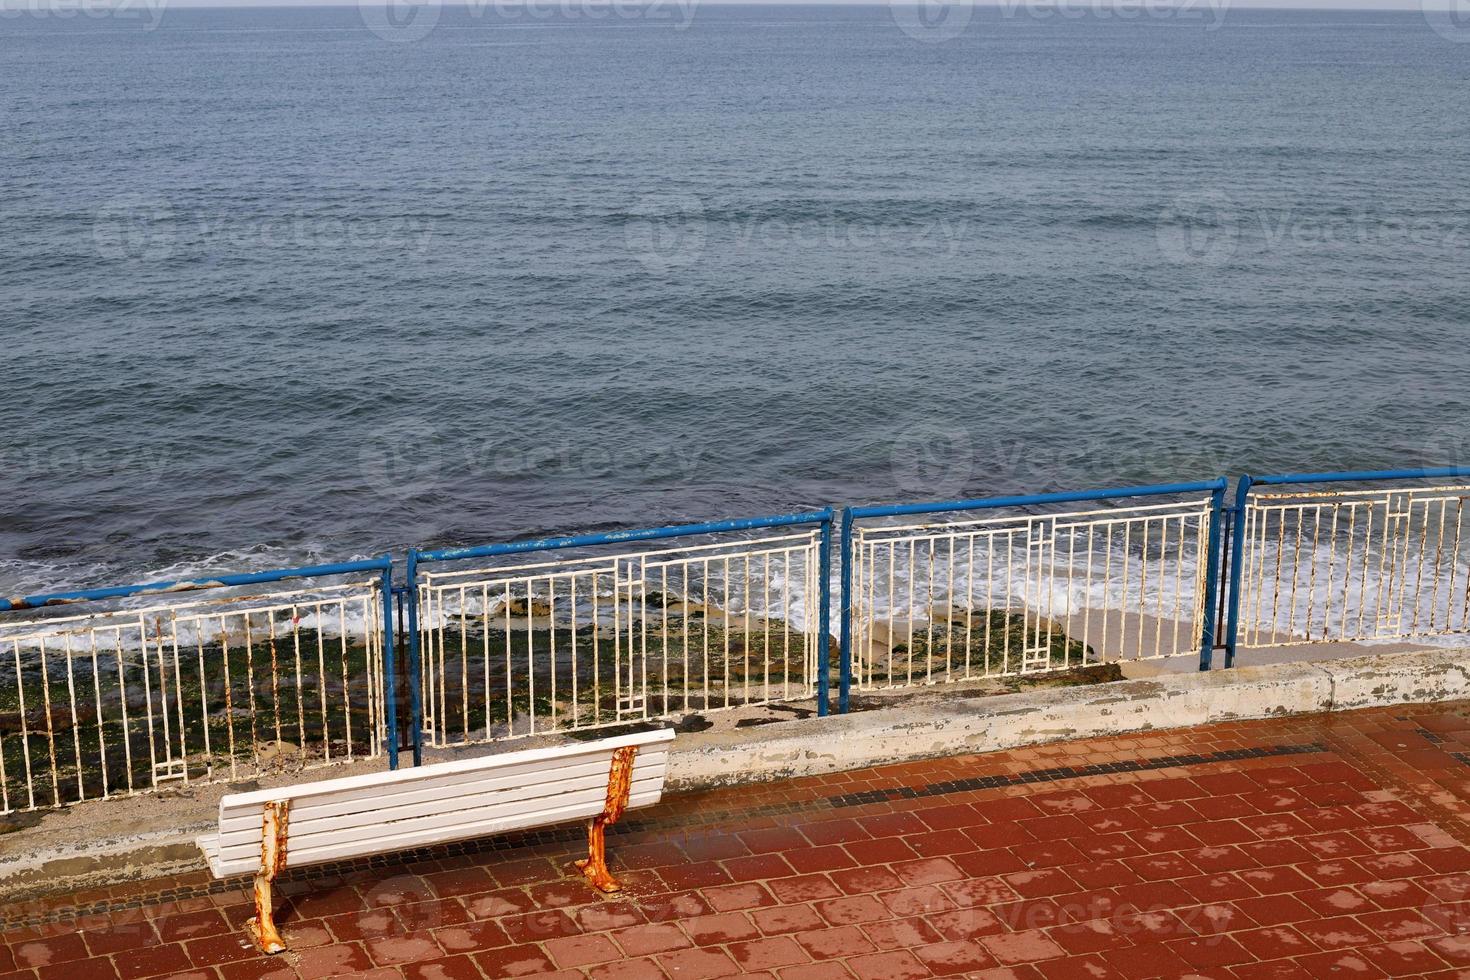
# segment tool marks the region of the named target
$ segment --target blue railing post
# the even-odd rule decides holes
[[[408,592],[407,600],[408,614],[408,659],[413,758],[415,767],[422,765],[422,700],[420,658],[420,637],[418,617],[419,590],[417,579],[418,553],[416,549],[410,549],[407,558],[406,581]]]
[[[821,522],[819,548],[819,611],[818,640],[820,645],[818,654],[817,691],[818,717],[824,717],[830,713],[830,609],[831,599],[830,574],[833,514],[829,508]]]
[[[1225,645],[1226,649],[1225,666],[1229,668],[1234,666],[1237,652],[1244,552],[1245,524],[1245,513],[1249,492],[1253,484],[1253,478],[1248,474],[1241,476],[1237,485],[1233,518],[1233,530],[1230,554],[1230,577]]]
[[[385,711],[387,731],[387,751],[389,770],[398,769],[398,751],[396,673],[394,650],[395,642],[395,620],[393,606],[393,575],[390,556],[385,554],[384,559],[389,564],[382,570],[383,638]]]
[[[1218,594],[1222,521],[1225,507],[1224,498],[1226,483],[1222,480],[1221,485],[1212,493],[1210,521],[1206,553],[1200,557],[1207,565],[1203,618],[1200,671],[1211,670],[1216,634],[1217,598]]]
[[[852,675],[852,557],[853,513],[851,508],[845,508],[843,512],[840,542],[841,552],[839,676],[839,713],[846,714],[849,710]]]

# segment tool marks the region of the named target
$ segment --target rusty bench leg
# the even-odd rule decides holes
[[[289,809],[289,801],[269,802],[264,805],[262,816],[261,866],[254,880],[254,895],[257,915],[246,923],[246,927],[259,949],[266,954],[275,954],[285,951],[286,946],[273,921],[272,884],[276,875],[286,867]]]
[[[604,893],[618,892],[622,887],[607,868],[605,850],[605,828],[618,820],[626,808],[630,793],[633,762],[637,752],[637,746],[626,746],[614,750],[612,758],[604,811],[588,823],[589,857],[575,863],[592,885]]]

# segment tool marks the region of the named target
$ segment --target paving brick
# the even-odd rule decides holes
[[[933,975],[929,968],[910,950],[897,950],[854,957],[847,962],[847,966],[861,980],[922,980]]]
[[[364,945],[373,964],[377,966],[391,966],[434,958],[442,955],[442,949],[429,938],[405,936],[394,936],[366,940]]]
[[[473,958],[488,977],[519,977],[551,972],[555,967],[551,960],[538,945],[517,945],[474,954]]]
[[[1349,978],[1356,980],[1387,976],[1379,967],[1358,953],[1350,951],[1335,951],[1300,957],[1295,962],[1313,977]]]
[[[1230,936],[1211,935],[1201,937],[1177,940],[1168,945],[1182,959],[1193,967],[1204,970],[1213,970],[1234,964],[1253,961],[1254,957]]]
[[[1446,963],[1423,943],[1409,941],[1401,941],[1363,947],[1355,951],[1388,975],[1394,977],[1423,975],[1443,968]]]
[[[583,907],[575,911],[574,918],[579,928],[586,932],[604,931],[639,924],[645,921],[645,916],[639,906],[629,901],[609,901]]]
[[[872,921],[885,918],[890,914],[887,908],[871,895],[854,895],[849,897],[820,901],[813,904],[816,910],[830,925],[839,926]]]
[[[19,969],[35,968],[87,959],[92,955],[81,934],[72,933],[22,942],[14,946],[11,951],[15,967]]]
[[[33,975],[27,971],[26,976],[33,976],[39,980],[78,980],[82,978],[89,980],[115,980],[118,975],[112,961],[105,957],[88,958],[38,967]],[[213,980],[214,974],[212,970],[202,970],[197,972],[202,980]]]
[[[1006,883],[1024,898],[1034,898],[1071,893],[1078,889],[1077,883],[1060,869],[1049,868],[1041,870],[1020,872],[1003,876]]]
[[[200,967],[208,967],[221,963],[241,960],[257,955],[254,946],[246,936],[240,933],[230,933],[222,935],[210,936],[185,942],[184,947],[189,961],[194,965]]]
[[[1230,968],[1230,974],[1237,980],[1320,980],[1316,976],[1295,961],[1278,960],[1264,963],[1252,963],[1236,965]]]
[[[1237,931],[1231,937],[1258,960],[1270,960],[1317,952],[1317,947],[1299,932],[1287,925]]]
[[[472,920],[465,923],[432,930],[431,935],[441,948],[450,953],[464,953],[510,945],[511,939],[502,927],[496,922],[487,920]]]
[[[810,962],[812,958],[796,940],[789,936],[777,936],[729,944],[728,951],[738,965],[747,973]]]
[[[1015,890],[1002,880],[1001,879],[971,879],[939,883],[937,887],[958,906],[967,907],[998,904],[1014,900],[1019,897]]]
[[[687,947],[692,944],[686,933],[673,923],[654,923],[620,929],[611,933],[610,937],[627,956],[638,957]]]
[[[874,951],[878,948],[858,926],[846,926],[834,928],[826,928],[795,934],[795,940],[813,960],[839,960]]]
[[[735,975],[743,971],[723,949],[701,949],[681,950],[658,955],[656,960],[665,973],[679,980],[707,980],[711,978]]]
[[[749,853],[753,855],[772,853],[778,854],[805,846],[808,840],[799,830],[792,828],[771,828],[743,832],[739,836]]]
[[[794,871],[780,854],[757,854],[751,856],[728,859],[722,862],[727,873],[733,881],[740,882],[761,881],[767,879],[790,876]]]
[[[1062,956],[1065,951],[1040,930],[1029,930],[1015,933],[989,936],[981,940],[981,944],[1000,964],[1009,965],[1029,962]]]
[[[841,845],[842,849],[857,865],[867,866],[912,860],[921,856],[906,838],[887,837],[868,840],[851,841]]]
[[[964,975],[996,965],[994,959],[975,942],[951,941],[915,947],[911,952],[937,977],[944,977]]]
[[[113,958],[113,963],[120,977],[124,980],[183,972],[189,969],[190,965],[183,946],[179,944],[160,944],[151,947],[115,954]]]
[[[843,893],[828,874],[808,874],[776,879],[766,882],[767,887],[781,904],[797,904],[840,895]]]
[[[1424,907],[1432,902],[1428,894],[1415,883],[1401,880],[1374,880],[1357,885],[1359,891],[1383,909],[1393,909],[1409,907]]]
[[[686,919],[708,914],[713,911],[701,894],[695,891],[684,891],[667,893],[640,899],[637,906],[647,921],[652,922],[682,921]]]
[[[1460,966],[1470,965],[1470,936],[1455,935],[1427,940],[1425,944],[1451,965]]]
[[[299,974],[286,963],[282,963],[279,957],[261,957],[220,965],[214,968],[223,980],[299,980]],[[387,980],[377,969],[360,974],[362,980]],[[389,975],[394,980],[402,975],[395,968]]]
[[[857,866],[858,862],[838,844],[804,848],[787,852],[784,856],[793,869],[800,874],[829,871]]]
[[[479,918],[493,918],[513,914],[534,911],[535,907],[526,893],[518,889],[503,889],[489,893],[465,898],[464,904],[470,915]]]
[[[966,907],[943,912],[925,915],[923,919],[947,939],[952,940],[976,939],[983,936],[996,934],[1005,931],[1006,927],[995,913],[987,909],[975,907]]]
[[[694,917],[683,921],[682,928],[695,944],[700,946],[721,945],[730,942],[752,938],[761,934],[747,913],[719,913]]]
[[[1068,953],[1079,956],[1116,948],[1133,945],[1132,938],[1119,928],[1118,924],[1109,919],[1095,919],[1061,925],[1046,931],[1049,938]]]
[[[623,954],[608,936],[597,934],[589,936],[577,936],[563,937],[547,940],[544,944],[547,953],[558,966],[566,968],[579,967],[608,961],[620,958]]]
[[[749,909],[777,904],[776,900],[766,888],[759,884],[746,882],[702,889],[702,895],[715,912],[733,911]]]
[[[783,968],[777,971],[781,980],[852,980],[853,975],[844,964],[833,962],[822,962],[795,966]]]
[[[620,960],[588,967],[585,972],[587,980],[661,980],[665,975],[659,965],[652,958],[637,958]]]
[[[314,980],[318,978],[335,977],[366,972],[375,965],[363,945],[356,943],[343,943],[302,950],[297,953],[297,970],[305,980]],[[430,952],[429,955],[443,955]]]
[[[757,909],[750,913],[752,920],[761,933],[768,936],[808,931],[828,925],[813,908],[804,905]]]
[[[960,879],[966,877],[952,861],[946,858],[928,858],[919,860],[902,862],[893,865],[894,872],[907,884],[914,885],[944,882]]]

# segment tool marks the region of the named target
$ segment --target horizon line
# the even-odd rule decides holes
[[[1318,5],[1304,4],[1299,0],[1221,0],[1232,8],[1312,13],[1416,13],[1426,9],[1452,10],[1457,8],[1456,0],[1440,0],[1433,4],[1421,0],[1405,0],[1396,6],[1382,5],[1375,0],[1363,5],[1344,4],[1339,0],[1326,0]],[[309,0],[305,2],[278,0],[210,2],[206,0],[161,0],[160,6],[173,9],[226,10],[287,9],[295,10],[348,8],[362,5],[365,0]],[[687,0],[690,5],[724,7],[817,7],[822,8],[912,6],[924,5],[936,0]],[[1107,3],[1123,8],[1173,9],[1199,6],[1199,0],[950,0],[978,8],[1000,9],[1025,4],[1043,4],[1061,7],[1087,7]],[[501,5],[513,7],[527,5],[551,6],[568,3],[603,5],[657,3],[661,0],[423,0],[441,7],[478,8]],[[24,11],[28,7],[0,0],[0,11]],[[413,0],[373,0],[373,4],[407,2]],[[130,6],[127,0],[119,1]]]

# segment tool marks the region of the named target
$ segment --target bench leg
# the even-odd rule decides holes
[[[265,803],[262,816],[262,849],[261,866],[254,879],[254,895],[257,915],[246,923],[246,927],[260,950],[267,954],[278,954],[287,948],[273,921],[272,884],[278,873],[286,867],[287,824],[289,813],[289,801]]]
[[[589,857],[575,863],[592,885],[604,893],[618,892],[622,887],[607,868],[605,850],[605,828],[618,820],[626,808],[630,793],[633,762],[637,752],[637,746],[628,746],[614,750],[612,759],[604,811],[588,823]]]

